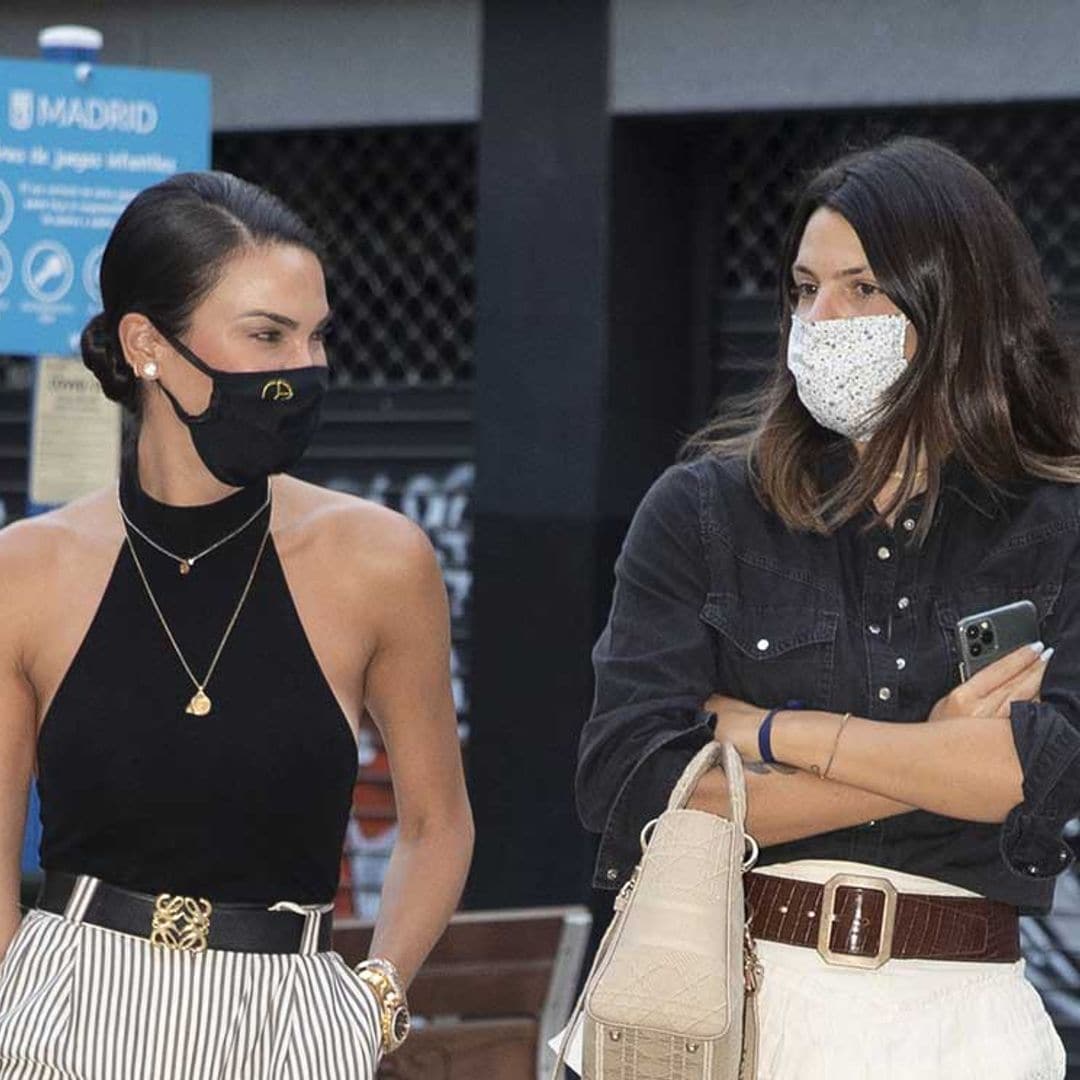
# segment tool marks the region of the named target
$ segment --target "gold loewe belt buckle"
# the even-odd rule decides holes
[[[150,939],[151,944],[175,951],[198,953],[207,950],[212,906],[209,900],[163,893],[156,896]]]
[[[832,965],[871,969],[877,969],[890,959],[892,947],[897,907],[897,891],[891,882],[884,878],[849,874],[836,874],[823,885],[821,920],[818,929],[817,951],[824,961]],[[845,886],[882,892],[885,900],[878,948],[875,954],[868,956],[834,951],[831,946],[831,933],[835,917],[836,896],[839,888]],[[862,897],[859,897],[853,917],[851,937],[856,937],[862,920]]]

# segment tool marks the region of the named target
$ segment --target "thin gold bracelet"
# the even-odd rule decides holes
[[[824,780],[828,778],[829,772],[833,764],[838,747],[841,735],[848,722],[852,716],[851,712],[845,713],[837,730],[829,757],[826,765],[823,771],[815,764],[810,766],[810,771],[820,779]]]

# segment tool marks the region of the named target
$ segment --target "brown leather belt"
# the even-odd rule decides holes
[[[750,871],[744,878],[751,932],[755,938],[816,949],[828,964],[875,969],[893,958],[1013,963],[1020,958],[1018,913],[1014,906],[981,898],[922,895],[900,892],[884,877],[838,874],[823,885]]]

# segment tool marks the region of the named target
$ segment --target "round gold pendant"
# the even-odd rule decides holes
[[[209,714],[212,706],[211,699],[200,689],[192,698],[185,710],[187,714],[202,717]]]
[[[189,574],[192,568],[192,564],[187,560],[181,560],[179,564],[179,571],[182,576],[185,576]]]

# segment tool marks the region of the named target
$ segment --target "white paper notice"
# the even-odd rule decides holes
[[[116,481],[118,473],[121,442],[121,407],[105,397],[96,378],[80,361],[65,357],[43,356],[39,361],[33,411],[29,495],[31,502],[41,505],[63,504]]]

